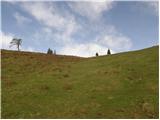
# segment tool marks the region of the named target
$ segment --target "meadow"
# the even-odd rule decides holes
[[[159,79],[159,62],[158,45],[153,47],[141,50],[128,52],[102,56],[87,58],[59,55],[50,55],[42,53],[20,52],[17,51],[1,50],[1,86],[2,96],[1,117],[4,118],[159,118],[158,106],[159,104]]]

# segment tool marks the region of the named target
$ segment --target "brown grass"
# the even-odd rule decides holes
[[[66,90],[72,90],[73,87],[71,83],[66,83],[63,85],[63,89]]]

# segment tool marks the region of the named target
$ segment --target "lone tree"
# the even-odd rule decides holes
[[[49,48],[47,52],[47,54],[53,54],[53,51]]]
[[[98,53],[96,53],[96,56],[98,56]]]
[[[13,47],[11,46],[16,45],[18,49],[19,52],[21,50],[19,48],[22,43],[22,39],[15,38],[14,37],[10,43],[11,44],[10,47]]]
[[[110,55],[111,54],[110,49],[108,49],[107,54]]]

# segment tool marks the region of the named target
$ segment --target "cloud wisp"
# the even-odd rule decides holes
[[[89,2],[85,1],[86,2],[82,1],[84,2],[72,2],[68,3],[69,7],[76,13],[82,16],[87,18],[88,19],[93,21],[98,19],[101,18],[102,15],[104,11],[105,11],[105,12],[110,10],[111,8],[112,10],[113,5],[113,1],[109,1],[97,2],[93,1],[91,2],[87,1]]]
[[[28,2],[30,3],[25,3],[21,4],[21,7],[25,9],[24,10],[30,14],[39,22],[46,27],[43,28],[47,33],[52,32],[53,36],[57,39],[55,40],[60,40],[60,42],[64,42],[70,40],[70,39],[75,32],[79,29],[80,25],[75,21],[75,17],[71,14],[61,14],[61,12],[59,11],[57,6],[51,2]]]
[[[1,49],[7,49],[14,50],[15,48],[14,47],[10,48],[9,46],[11,41],[14,37],[14,35],[10,34],[8,34],[1,32],[1,41],[2,39],[1,44]]]
[[[148,8],[149,6],[152,10],[154,14],[158,16],[159,14],[158,15],[159,7],[159,2],[157,1],[149,1],[144,3],[147,5],[148,5]]]
[[[23,24],[31,22],[31,19],[30,19],[26,17],[25,17],[19,13],[17,11],[14,15],[14,16],[16,20],[18,25],[25,25]]]
[[[126,50],[128,50],[132,47],[132,43],[131,39],[116,30],[116,27],[113,25],[105,25],[107,24],[102,22],[104,18],[102,17],[104,12],[108,12],[114,8],[114,1],[92,2],[87,1],[83,2],[63,2],[64,7],[58,2],[31,2],[18,2],[18,4],[12,4],[15,5],[19,5],[22,11],[33,17],[29,19],[22,15],[17,12],[14,15],[17,21],[17,23],[22,24],[26,22],[30,22],[32,18],[33,19],[40,24],[40,28],[33,33],[32,32],[33,39],[38,40],[38,45],[43,45],[44,42],[48,42],[50,46],[55,45],[59,46],[58,50],[60,54],[64,54],[82,56],[87,57],[94,56],[97,51],[102,55],[105,55],[109,47],[114,53]],[[31,50],[36,50],[33,46]],[[80,21],[83,20],[83,24],[82,21]]]

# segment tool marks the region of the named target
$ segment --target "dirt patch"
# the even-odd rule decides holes
[[[49,90],[50,89],[49,86],[45,85],[40,86],[40,89],[43,90]]]
[[[66,90],[72,90],[73,88],[72,84],[70,83],[66,83],[63,85],[63,89]]]
[[[15,83],[17,82],[13,81],[7,79],[5,80],[4,81],[4,82],[7,87],[12,87],[10,86],[17,84]]]
[[[64,75],[62,76],[66,78],[70,76],[68,74],[64,74]]]

